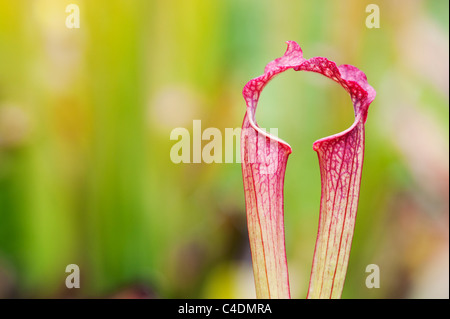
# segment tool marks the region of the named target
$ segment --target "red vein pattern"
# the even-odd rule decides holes
[[[289,41],[285,55],[267,64],[264,74],[248,82],[243,89],[243,94],[247,108],[242,127],[241,146],[242,168],[249,235],[257,298],[290,298],[288,271],[285,247],[283,194],[285,171],[288,157],[292,150],[286,142],[263,131],[256,123],[255,114],[258,101],[263,88],[276,75],[289,69],[320,73],[340,84],[350,95],[354,106],[355,120],[350,128],[338,134],[318,140],[313,145],[313,149],[318,153],[322,184],[321,205],[318,231],[308,294],[308,298],[339,298],[343,288],[355,223],[361,177],[364,149],[364,126],[367,116],[368,107],[375,97],[375,90],[368,84],[365,74],[352,65],[342,65],[337,67],[335,63],[325,58],[315,57],[307,60],[303,58],[302,50],[296,42]]]

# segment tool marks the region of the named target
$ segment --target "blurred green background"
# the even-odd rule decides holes
[[[104,297],[109,298],[251,298],[255,296],[248,240],[240,164],[173,164],[170,159],[170,132],[177,127],[185,127],[192,133],[192,120],[201,119],[203,128],[240,128],[246,107],[240,92],[247,81],[262,73],[266,64],[284,53],[287,39],[299,42],[305,57],[324,56],[340,64],[352,64],[363,70],[378,94],[370,109],[366,127],[366,151],[358,215],[343,298],[449,298],[449,194],[449,2],[444,0],[360,1],[322,1],[93,0],[0,0],[0,298]],[[317,157],[311,146],[316,139],[345,130],[353,121],[352,106],[347,93],[335,83],[318,74],[289,71],[273,80],[262,94],[257,116],[261,128],[278,128],[278,135],[292,146],[285,183],[285,227],[292,296],[299,299],[306,296],[318,224],[320,179]],[[75,263],[81,268],[81,289],[66,289],[66,265]],[[81,21],[80,29],[66,29],[66,6],[71,3],[79,4]],[[380,289],[368,289],[365,285],[367,264],[378,264],[381,272]],[[367,29],[365,7],[372,2],[380,7],[380,28]]]

